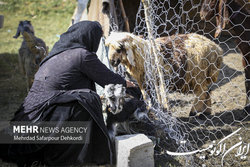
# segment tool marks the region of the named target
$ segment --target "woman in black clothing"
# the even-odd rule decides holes
[[[83,21],[73,25],[64,33],[60,37],[59,41],[56,42],[49,55],[42,62],[38,71],[35,76],[34,82],[28,94],[20,108],[16,113],[12,121],[27,121],[40,124],[44,121],[56,121],[60,122],[67,121],[87,121],[91,122],[91,132],[90,139],[88,144],[52,144],[43,145],[33,144],[26,144],[10,145],[8,149],[8,156],[14,160],[20,166],[29,165],[36,161],[49,166],[64,166],[86,164],[110,164],[114,163],[114,149],[109,137],[103,120],[101,104],[99,96],[95,92],[95,82],[103,87],[108,84],[122,84],[125,86],[135,86],[130,82],[125,80],[120,76],[109,70],[105,65],[100,62],[95,53],[97,51],[99,43],[103,33],[101,26],[98,22]]]

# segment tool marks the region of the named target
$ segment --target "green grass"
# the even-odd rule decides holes
[[[44,40],[46,44],[49,48],[51,50],[55,42],[59,39],[58,35],[59,35],[66,31],[71,21],[71,18],[73,14],[76,3],[76,1],[72,0],[0,0],[0,15],[4,15],[4,26],[0,30],[0,120],[8,120],[12,118],[13,114],[17,109],[23,101],[27,94],[26,87],[26,82],[23,74],[20,73],[20,69],[18,65],[18,49],[20,48],[22,41],[21,35],[17,40],[13,38],[16,32],[20,20],[30,20],[34,28],[36,36]]]
[[[21,44],[22,40],[21,38],[15,39],[12,37],[16,34],[16,30],[20,20],[30,20],[35,30],[35,35],[40,38],[44,40],[51,50],[54,43],[59,39],[58,36],[59,35],[66,31],[70,23],[74,8],[76,4],[75,1],[69,0],[0,0],[0,1],[5,3],[0,6],[0,14],[4,16],[4,27],[0,31],[0,53],[18,53],[18,50]]]

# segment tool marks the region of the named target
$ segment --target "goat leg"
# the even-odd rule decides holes
[[[203,90],[200,85],[196,87],[200,90],[197,90],[195,91],[196,97],[191,110],[189,116],[194,116],[198,113],[196,112],[200,112],[206,115],[210,115],[211,113],[211,100],[210,93],[204,90],[205,86],[203,86]]]
[[[245,80],[246,96],[246,105],[245,103],[247,111],[250,112],[250,107],[248,107],[250,104],[249,105],[250,95],[250,63],[249,65],[250,60],[246,60],[249,59],[250,59],[249,57],[250,57],[249,55],[248,57],[244,56],[246,57],[243,57],[243,62],[244,60],[243,64],[245,68],[244,67],[245,76]]]
[[[243,56],[242,59],[242,64],[244,68],[245,76],[245,80],[246,96],[246,102],[245,106],[246,105],[245,109],[249,112],[250,112],[250,103],[249,105],[250,99],[250,48],[249,50],[250,45],[249,42],[245,42],[241,41],[238,39],[237,38],[236,43],[237,43],[240,45],[238,46]],[[250,33],[245,33],[246,36],[250,35]],[[247,41],[247,38],[245,38],[243,39]]]

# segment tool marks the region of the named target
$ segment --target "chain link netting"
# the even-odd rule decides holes
[[[215,6],[224,2],[224,14],[227,10],[231,11],[233,16],[226,18],[231,19],[225,27],[221,27],[220,35],[216,38],[214,36],[220,23],[215,17],[222,15],[220,12],[205,21],[201,19],[201,12],[202,2],[198,0],[193,0],[189,1],[185,0],[174,1],[158,0],[151,0],[147,9],[149,16],[145,15],[145,9],[141,1],[136,18],[136,24],[133,33],[141,36],[147,41],[148,45],[143,48],[137,47],[138,51],[144,60],[145,76],[145,87],[147,92],[150,96],[154,119],[156,133],[154,135],[156,164],[162,166],[249,166],[249,149],[250,145],[249,128],[249,112],[245,109],[247,98],[245,84],[245,73],[242,64],[242,55],[238,47],[241,41],[249,44],[249,40],[243,39],[232,31],[237,25],[232,21],[232,17],[238,17],[237,12],[245,15],[245,20],[249,19],[249,14],[244,13],[240,10],[249,7],[250,2],[244,0],[240,3],[236,13],[230,3],[237,2],[232,0],[224,1],[212,1],[205,0],[207,7],[214,2],[213,8],[208,8],[215,13],[219,11]],[[205,92],[211,97],[211,115],[206,115],[198,113],[198,116],[189,116],[190,111],[195,102],[195,92],[190,88],[189,94],[183,94],[181,88],[177,88],[175,92],[172,87],[177,83],[176,78],[181,77],[179,71],[174,69],[174,65],[158,49],[156,54],[151,51],[153,46],[150,42],[150,32],[154,40],[160,37],[183,34],[197,33],[204,36],[217,43],[223,50],[223,61],[219,69],[219,75],[217,81],[213,82]],[[165,97],[167,100],[168,106],[167,111],[159,100],[160,80],[159,69],[163,72]],[[177,40],[184,40],[177,36],[170,42],[175,49],[165,49],[166,54],[173,55],[173,50],[176,52],[183,52],[176,47]],[[157,64],[154,55],[159,57],[169,68],[167,71],[162,64]],[[241,27],[245,32],[250,30],[243,24]],[[123,68],[119,68],[119,74],[125,75]],[[202,72],[204,69],[198,66],[198,70]],[[151,24],[147,25],[147,16]],[[149,132],[141,130],[142,133],[149,134]],[[110,29],[117,30],[117,27]],[[184,76],[189,72],[185,71]]]

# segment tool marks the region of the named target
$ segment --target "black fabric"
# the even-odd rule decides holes
[[[94,53],[90,52],[85,49],[81,48],[77,48],[71,49],[58,54],[53,57],[48,61],[41,66],[39,70],[35,75],[35,79],[47,83],[47,89],[56,90],[70,90],[75,89],[88,88],[94,90],[94,81],[98,84],[103,87],[108,84],[112,83],[116,84],[117,83],[122,84],[126,86],[125,80],[119,75],[114,73],[107,68],[98,58]]]
[[[101,106],[101,102],[98,95],[94,92],[88,89],[77,90],[69,91],[51,99],[47,104],[40,108],[42,115],[39,119],[35,118],[30,120],[30,122],[41,124],[45,121],[58,121],[58,127],[60,127],[60,123],[66,121],[88,121],[92,122],[91,131],[91,135],[89,144],[51,144],[47,145],[43,144],[20,144],[10,145],[8,150],[10,159],[20,165],[18,166],[30,166],[33,162],[37,162],[51,166],[65,166],[85,164],[109,164],[115,162],[115,155],[113,146],[107,134],[107,130],[103,120]],[[16,115],[12,121],[27,121],[25,114],[16,114]],[[23,109],[22,108],[17,112],[22,113]]]
[[[60,38],[58,42],[56,42],[48,56],[41,62],[41,65],[46,61],[52,57],[66,50],[72,49],[75,48],[83,48],[91,52],[96,52],[98,48],[100,40],[102,36],[103,32],[100,23],[99,23],[95,21],[82,21],[72,25],[65,33],[61,34]]]

